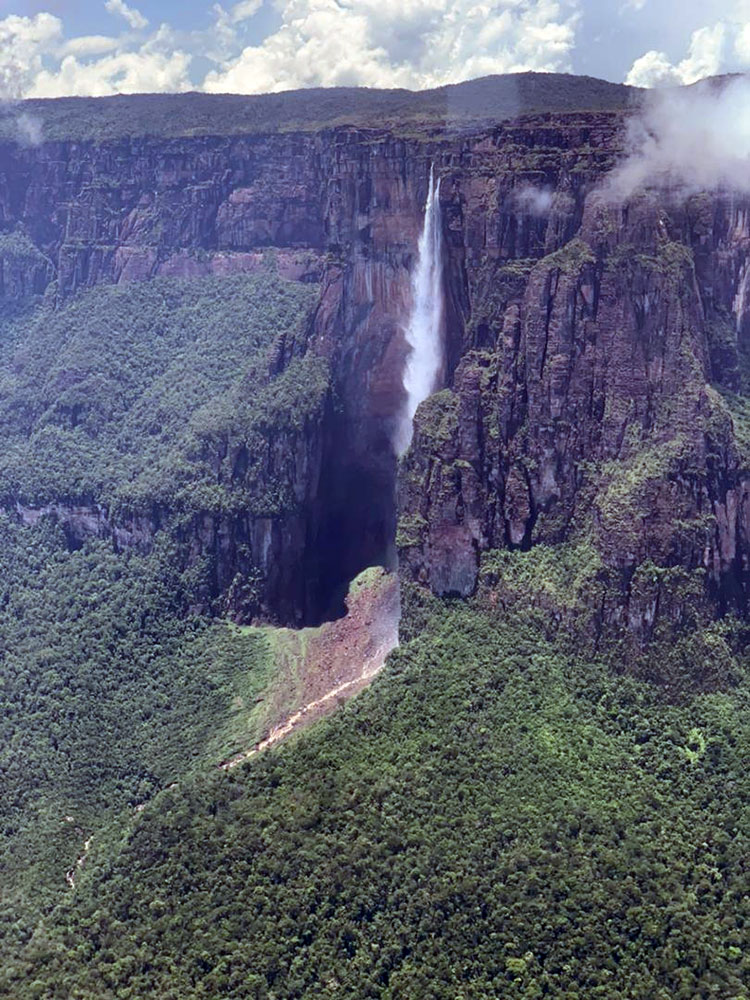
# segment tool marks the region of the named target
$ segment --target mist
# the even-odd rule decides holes
[[[552,209],[555,197],[555,190],[547,187],[540,188],[527,184],[515,190],[513,196],[513,200],[516,207],[527,214],[536,217],[545,217],[549,215]]]
[[[22,146],[39,146],[43,140],[43,123],[39,118],[26,111],[17,111],[22,96],[22,92],[18,81],[22,79],[22,67],[12,60],[0,68],[0,118],[7,116],[13,118],[13,127],[14,137]]]
[[[23,112],[15,118],[15,122],[18,138],[22,145],[33,146],[38,146],[43,141],[43,125],[40,119],[26,112]]]
[[[627,159],[610,174],[604,186],[605,193],[616,199],[628,199],[640,189],[666,187],[685,195],[700,190],[727,189],[750,193],[750,80],[743,76],[720,83],[704,83],[690,87],[659,91],[650,96],[641,114],[630,123],[627,133],[626,146],[628,153]]]

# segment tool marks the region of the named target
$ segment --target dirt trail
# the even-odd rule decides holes
[[[349,697],[359,692],[382,668],[388,654],[394,647],[389,644],[384,644],[370,662],[366,664],[361,674],[354,678],[343,682],[315,700],[306,704],[283,722],[272,729],[268,736],[252,748],[237,755],[221,765],[225,771],[233,768],[288,736],[311,716],[309,721],[322,715],[318,710],[346,693]]]
[[[76,884],[75,881],[77,874],[83,866],[90,849],[93,837],[89,837],[84,843],[82,854],[78,858],[74,867],[66,872],[66,880],[70,887],[74,889]]]
[[[352,697],[366,687],[383,667],[389,653],[398,646],[398,631],[400,616],[400,597],[397,577],[380,569],[369,569],[353,582],[346,600],[347,612],[345,617],[318,627],[300,630],[274,629],[277,676],[275,684],[268,693],[269,713],[266,718],[266,735],[251,747],[230,757],[218,766],[225,771],[230,770],[333,711],[341,701]],[[84,840],[82,852],[65,876],[70,889],[75,890],[77,878],[90,852],[93,835]],[[134,814],[139,815],[146,807],[146,802],[135,805]],[[65,815],[65,823],[75,823],[73,816]],[[175,782],[167,788],[178,787]]]
[[[289,633],[279,660],[288,659],[291,648],[299,660],[279,682],[267,733],[258,743],[226,760],[219,766],[224,770],[230,770],[335,709],[340,699],[348,699],[366,687],[382,668],[388,655],[398,644],[398,627],[400,607],[397,578],[379,569],[354,582],[347,600],[348,613],[344,618],[325,624],[318,629],[306,630],[306,641],[300,641],[301,633]],[[297,704],[290,704],[290,693]]]

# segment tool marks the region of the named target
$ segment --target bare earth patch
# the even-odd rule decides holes
[[[366,687],[383,666],[387,656],[398,644],[398,627],[400,612],[398,577],[380,568],[369,568],[353,581],[346,600],[347,612],[345,617],[318,627],[299,630],[273,629],[270,634],[277,664],[277,678],[267,699],[268,707],[261,739],[252,746],[224,761],[220,766],[227,771],[318,719],[329,714],[340,704]]]

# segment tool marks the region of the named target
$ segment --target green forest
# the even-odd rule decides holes
[[[294,741],[227,774],[196,769],[156,795],[141,813],[112,824],[81,873],[80,882],[25,941],[19,929],[3,973],[6,996],[28,998],[241,998],[374,997],[447,1000],[500,998],[742,998],[748,996],[750,818],[747,767],[750,751],[750,690],[746,663],[736,688],[674,703],[657,686],[616,674],[609,666],[579,656],[564,633],[546,638],[541,615],[532,610],[499,616],[481,599],[455,603],[407,593],[403,644],[371,688],[338,714]]]
[[[58,310],[53,298],[0,321],[0,498],[39,506],[50,500],[101,503],[114,510],[148,510],[155,504],[186,511],[231,508],[235,503],[231,470],[217,476],[215,453],[242,443],[252,454],[267,446],[267,428],[282,432],[302,426],[308,414],[317,414],[327,388],[327,372],[321,359],[297,357],[277,379],[269,378],[269,364],[280,344],[292,348],[316,299],[316,286],[281,281],[271,258],[260,275],[198,280],[159,279],[148,283],[93,288]],[[278,509],[284,484],[257,489],[251,471],[240,490],[239,502]]]
[[[40,915],[70,887],[66,879],[88,838],[120,823],[176,777],[208,768],[258,737],[250,707],[273,675],[270,647],[264,635],[243,633],[196,601],[210,569],[208,556],[186,563],[180,530],[198,512],[233,509],[252,491],[256,508],[281,515],[290,490],[284,479],[270,480],[263,465],[272,433],[287,441],[319,407],[328,387],[325,365],[295,356],[277,378],[268,366],[280,341],[291,342],[302,331],[315,291],[279,280],[271,260],[258,276],[98,288],[57,309],[52,298],[3,311],[0,327],[0,561],[0,870],[0,933],[4,955],[26,941]],[[117,549],[111,529],[118,516],[160,513],[148,543]],[[55,512],[60,505],[99,513],[104,527],[72,539]],[[238,478],[213,460],[213,453],[228,454],[233,449],[249,453],[246,474]],[[263,490],[252,478],[263,467]]]

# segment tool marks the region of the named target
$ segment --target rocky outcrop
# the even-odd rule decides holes
[[[321,524],[326,514],[320,490],[322,467],[329,448],[330,418],[328,395],[322,394],[317,408],[300,427],[268,433],[251,456],[245,448],[214,441],[215,482],[221,491],[196,487],[196,496],[167,503],[163,499],[111,505],[90,497],[74,502],[63,500],[35,505],[17,500],[13,510],[20,523],[31,528],[45,518],[60,527],[71,550],[79,549],[89,540],[106,540],[118,553],[129,549],[148,554],[162,533],[176,542],[172,556],[189,579],[186,583],[194,611],[219,612],[241,621],[259,620],[299,625],[318,621],[329,612],[330,588],[321,577]]]
[[[6,305],[22,303],[34,297],[43,295],[54,278],[54,267],[51,261],[44,256],[28,236],[22,227],[10,232],[0,234],[0,301]]]

